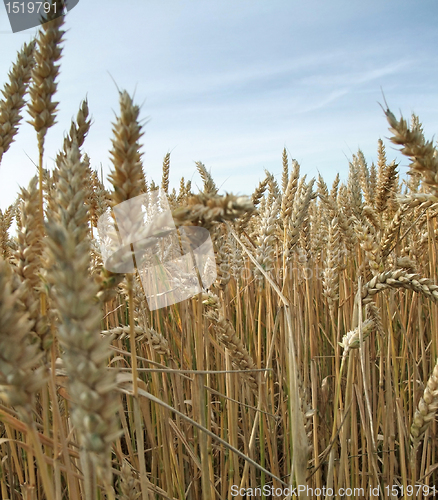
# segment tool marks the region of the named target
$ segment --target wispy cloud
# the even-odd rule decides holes
[[[368,83],[378,80],[380,81],[387,76],[394,75],[398,76],[413,66],[415,60],[403,60],[390,63],[382,64],[381,60],[374,63],[378,68],[368,65],[360,64],[356,64],[347,71],[342,68],[325,68],[325,71],[317,73],[304,77],[300,80],[300,84],[304,86],[320,87],[337,86],[347,86],[351,87]]]
[[[336,101],[349,93],[349,89],[341,89],[330,92],[327,96],[318,99],[315,103],[308,105],[304,105],[301,109],[297,110],[297,114],[302,113],[306,113],[320,109],[324,108],[330,104]]]

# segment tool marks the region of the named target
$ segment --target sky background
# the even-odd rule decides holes
[[[337,173],[346,181],[350,156],[361,148],[369,164],[376,161],[377,139],[382,137],[387,147],[387,157],[401,159],[401,171],[405,173],[408,162],[386,139],[389,135],[386,119],[378,103],[383,103],[382,89],[391,111],[408,119],[413,111],[420,116],[427,140],[438,132],[438,4],[436,0],[300,1],[288,0],[81,0],[66,16],[66,32],[56,101],[60,102],[56,125],[48,131],[46,139],[45,168],[50,168],[82,100],[87,96],[93,124],[84,146],[94,168],[103,170],[105,178],[110,171],[111,125],[118,110],[118,88],[135,94],[135,102],[141,106],[141,117],[144,121],[143,160],[146,177],[160,184],[162,160],[165,154],[171,151],[171,186],[177,187],[181,176],[192,180],[194,186],[203,186],[194,162],[202,160],[223,192],[251,194],[267,168],[281,181],[283,147],[300,163],[302,173],[314,178],[320,172],[329,183]],[[18,136],[0,164],[0,208],[4,209],[15,201],[20,186],[26,186],[36,172],[37,154],[36,136],[25,109]],[[31,40],[37,29],[12,34],[3,1],[0,6],[0,87],[7,81],[7,74],[22,44]]]

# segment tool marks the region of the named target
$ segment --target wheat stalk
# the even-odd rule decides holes
[[[220,301],[218,296],[212,293],[202,293],[202,301],[206,308],[205,316],[211,321],[214,327],[214,331],[218,339],[228,350],[230,354],[232,363],[235,369],[247,371],[242,373],[244,379],[252,390],[257,394],[258,386],[257,381],[251,370],[257,368],[252,358],[240,339],[238,338],[230,321],[226,319],[220,309]]]
[[[72,423],[77,430],[81,445],[93,461],[83,460],[87,495],[94,499],[95,492],[92,487],[93,481],[86,483],[93,472],[86,469],[94,463],[107,485],[111,483],[109,466],[111,443],[118,433],[114,402],[112,392],[115,386],[115,374],[107,370],[107,360],[110,353],[108,340],[102,339],[100,335],[100,307],[92,300],[98,290],[89,274],[89,246],[87,217],[87,208],[84,202],[85,194],[86,166],[81,160],[77,143],[73,141],[72,147],[67,150],[66,156],[60,163],[56,194],[57,198],[57,211],[50,214],[50,221],[46,226],[48,237],[47,244],[49,251],[50,260],[47,264],[50,280],[53,286],[52,293],[61,321],[58,330],[58,337],[62,350],[62,357],[69,381],[69,392],[73,402],[72,415]]]

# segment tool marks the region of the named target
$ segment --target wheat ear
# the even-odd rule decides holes
[[[25,303],[30,316],[34,323],[32,330],[36,333],[42,344],[43,349],[48,349],[51,344],[51,337],[46,316],[41,314],[39,307],[38,290],[41,290],[42,282],[40,278],[41,269],[43,266],[43,231],[40,224],[38,189],[38,178],[35,176],[30,182],[27,190],[23,188],[21,191],[21,201],[18,207],[18,215],[20,222],[20,229],[17,235],[17,244],[14,254],[15,265],[14,270],[23,282],[28,291],[25,297]]]
[[[213,179],[211,175],[207,170],[205,166],[202,162],[196,162],[196,166],[200,174],[204,184],[204,193],[208,195],[216,195],[218,191],[218,188],[217,188]]]
[[[142,127],[139,121],[140,108],[133,101],[127,92],[120,92],[120,113],[113,127],[111,158],[114,168],[111,172],[109,178],[115,188],[111,194],[111,202],[113,207],[141,195],[146,186],[141,160],[140,147],[141,149],[140,139],[143,134]],[[133,391],[134,421],[137,437],[143,434],[142,423],[138,395],[138,384],[137,355],[135,339],[134,308],[134,273],[128,273],[126,286],[128,294],[129,320],[130,334]],[[147,489],[146,466],[144,454],[144,440],[140,438],[138,450],[143,500],[147,499]],[[129,231],[133,228],[127,227],[131,222],[135,224],[128,212],[124,218],[125,230]],[[132,218],[137,219],[138,213]],[[151,191],[155,188],[151,185]]]
[[[352,214],[359,218],[362,211],[363,203],[362,198],[362,194],[360,184],[360,167],[357,158],[353,158],[353,161],[349,163],[349,173],[347,185],[347,189],[350,211],[351,209]]]
[[[275,199],[271,206],[267,206],[265,212],[261,218],[258,239],[257,237],[256,254],[256,260],[265,271],[269,273],[273,269],[274,257],[274,247],[276,238],[275,234],[277,226],[277,219],[280,207],[280,199]],[[261,284],[262,275],[256,267],[255,272],[255,277],[259,280],[259,284]]]
[[[180,207],[171,212],[177,226],[186,225],[197,225],[209,229],[217,223],[237,219],[245,214],[254,210],[252,202],[245,196],[238,197],[230,194],[224,196],[214,195],[207,195],[201,194],[192,196],[188,201],[188,205],[184,207]]]
[[[260,182],[258,186],[255,190],[251,197],[251,201],[254,207],[257,207],[262,199],[268,184],[268,177],[266,176],[264,180]],[[253,211],[250,211],[240,217],[236,223],[236,229],[239,234],[243,232],[247,227],[252,215],[253,215]]]
[[[141,156],[138,152],[141,146],[139,142],[144,133],[139,122],[139,116],[140,108],[133,103],[132,99],[126,91],[120,92],[120,113],[116,121],[113,125],[113,131],[112,148],[110,152],[111,158],[114,168],[109,175],[109,179],[113,185],[114,189],[111,196],[113,206],[140,195],[142,193],[140,182],[143,176],[141,160]]]
[[[339,298],[339,277],[341,268],[342,252],[342,244],[339,226],[337,218],[334,218],[330,223],[329,227],[327,247],[327,252],[323,274],[323,286],[324,294],[327,298],[330,311],[333,314],[335,310],[335,306],[336,302]]]
[[[342,234],[347,248],[352,252],[355,248],[357,239],[352,225],[346,186],[342,185],[338,188],[338,181],[335,180],[335,184],[330,194],[323,179],[319,174],[317,184],[317,193],[324,205],[325,210],[328,212],[328,217],[332,218],[336,217]]]
[[[392,271],[386,271],[375,276],[367,283],[362,288],[361,295],[363,304],[366,304],[372,301],[375,294],[385,289],[392,288],[400,288],[409,289],[423,294],[427,297],[435,301],[438,301],[438,286],[432,283],[430,279],[426,278],[420,278],[417,274],[409,273],[403,269],[399,269]]]
[[[0,209],[0,249],[1,255],[4,259],[8,259],[10,255],[10,241],[8,232],[13,220],[15,213],[15,208],[13,204],[6,209],[5,213]]]
[[[354,251],[357,242],[357,238],[353,227],[352,220],[352,215],[348,199],[348,195],[346,186],[341,185],[338,193],[337,204],[338,208],[337,215],[339,221],[339,225],[344,238],[345,243],[348,250],[352,252]]]
[[[376,185],[375,202],[375,207],[378,213],[382,213],[385,209],[387,205],[386,195],[384,186],[387,163],[385,147],[383,142],[379,137],[378,142],[377,153],[378,157],[377,166],[378,166],[377,173]]]
[[[288,181],[289,177],[289,163],[286,148],[283,149],[282,158],[282,163],[283,167],[282,172],[282,193],[284,194],[287,188]]]
[[[226,229],[221,231],[221,227],[213,232],[213,246],[215,254],[217,273],[217,278],[214,284],[223,290],[231,279],[230,256],[231,251],[230,247],[229,238]]]
[[[31,117],[30,123],[37,133],[39,156],[39,179],[40,215],[42,224],[44,219],[43,204],[43,164],[44,142],[47,131],[54,124],[58,103],[52,100],[57,88],[56,80],[59,74],[59,66],[55,63],[60,59],[62,51],[61,45],[64,33],[62,29],[64,21],[64,15],[58,15],[64,9],[64,0],[52,0],[49,12],[45,18],[37,40],[37,48],[35,52],[35,65],[32,71],[32,81],[29,91],[31,101],[28,106],[28,110]]]
[[[133,474],[132,470],[132,466],[124,459],[121,470],[120,493],[119,500],[136,500],[142,495],[137,490],[136,485],[136,481]]]
[[[410,430],[410,434],[414,449],[418,446],[419,442],[425,433],[430,424],[433,420],[438,409],[438,359],[428,380],[422,396],[417,406],[412,422]]]
[[[9,81],[2,90],[3,98],[0,102],[0,163],[4,153],[8,150],[18,130],[18,126],[21,119],[21,111],[25,103],[24,98],[31,76],[31,72],[34,64],[34,58],[33,54],[35,46],[35,40],[28,44],[24,44],[22,50],[18,53],[17,60],[13,66],[9,74]]]
[[[301,227],[305,219],[308,215],[309,207],[312,200],[316,196],[313,191],[314,180],[312,179],[309,183],[304,186],[298,196],[298,193],[294,203],[292,212],[287,229],[287,262],[291,261],[294,248],[298,241]]]
[[[368,206],[372,206],[373,202],[373,193],[371,189],[370,178],[370,172],[367,165],[363,152],[359,148],[356,158],[357,163],[358,161],[360,175],[360,179],[364,198],[365,202]]]
[[[432,141],[426,141],[422,132],[421,127],[414,127],[410,128],[402,116],[398,121],[388,108],[385,112],[392,134],[391,141],[395,144],[403,146],[401,152],[412,160],[410,167],[411,171],[420,174],[425,182],[432,190],[437,197],[438,194],[438,159],[435,148]]]
[[[169,183],[170,161],[170,152],[168,152],[165,156],[163,160],[162,175],[162,182],[161,186],[166,195],[168,194],[169,187]]]
[[[124,91],[119,93],[120,113],[113,126],[112,148],[110,152],[113,167],[108,178],[114,187],[110,195],[109,203],[112,207],[140,195],[145,192],[146,185],[139,151],[141,147],[140,140],[144,133],[139,122],[140,107],[134,104],[132,98]],[[116,296],[116,288],[125,276],[120,273],[114,273],[102,267],[100,273],[95,277],[100,287],[97,298],[105,303]]]
[[[81,104],[80,108],[77,114],[76,122],[72,120],[70,130],[68,135],[64,139],[63,148],[62,152],[58,153],[57,160],[58,165],[61,160],[61,158],[65,157],[66,153],[73,143],[74,140],[80,149],[81,148],[90,129],[91,123],[91,119],[89,118],[89,114],[88,101],[85,99]]]
[[[24,309],[24,300],[26,292],[26,288],[12,272],[11,267],[6,261],[0,258],[0,307],[1,311],[0,318],[0,397],[8,404],[22,410],[22,418],[29,423],[35,392],[41,388],[44,383],[44,366],[38,366],[41,359],[37,345],[29,343],[29,334],[33,325]]]
[[[356,219],[354,227],[356,235],[361,247],[365,254],[366,262],[369,266],[373,275],[377,275],[380,270],[381,259],[380,250],[376,240],[376,233],[374,228],[371,224],[366,224]]]
[[[360,336],[359,327],[356,327],[355,329],[346,333],[339,344],[343,349],[343,358],[345,358],[351,349],[358,349],[360,346]],[[374,323],[372,319],[368,319],[362,323],[362,332],[363,338],[368,337],[374,327]]]
[[[293,163],[293,169],[288,180],[286,187],[283,191],[282,199],[281,204],[281,216],[283,221],[291,215],[293,208],[295,195],[297,191],[300,172],[300,166],[298,162],[294,160]]]
[[[32,324],[23,306],[23,299],[27,289],[23,284],[19,285],[19,278],[13,274],[8,263],[0,258],[0,398],[8,404],[16,407],[21,418],[27,425],[35,454],[45,493],[48,500],[54,500],[55,498],[52,485],[42,451],[35,423],[32,418],[32,413],[35,393],[42,388],[45,382],[45,368],[41,363],[42,353],[38,353],[38,346],[29,342],[29,335]]]

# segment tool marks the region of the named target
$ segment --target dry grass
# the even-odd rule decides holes
[[[384,498],[389,486],[438,485],[438,457],[436,413],[438,408],[437,329],[437,150],[424,136],[418,117],[412,116],[411,125],[386,110],[393,140],[412,161],[410,179],[399,179],[396,162],[387,160],[383,141],[378,142],[378,164],[369,166],[361,150],[351,159],[349,178],[344,185],[337,176],[330,190],[321,176],[316,184],[300,175],[300,165],[284,151],[278,167],[282,169],[281,188],[269,171],[250,197],[220,196],[212,175],[202,163],[197,164],[204,191],[193,194],[190,183],[181,178],[179,192],[170,192],[171,154],[165,156],[160,184],[168,196],[176,226],[198,225],[210,230],[217,258],[218,277],[211,289],[191,299],[151,312],[138,276],[112,273],[104,268],[96,238],[97,219],[107,208],[159,187],[144,175],[140,151],[142,132],[138,107],[127,92],[120,92],[120,109],[113,127],[111,187],[108,191],[92,166],[101,160],[86,157],[81,150],[90,126],[88,103],[83,101],[50,173],[39,169],[41,199],[36,176],[8,210],[0,213],[1,260],[0,265],[0,489],[2,498],[57,499],[230,499],[233,485],[245,488],[306,485],[310,488],[380,488]],[[43,29],[38,42],[24,47],[13,68],[0,105],[0,154],[6,154],[16,132],[29,83],[28,109],[38,134],[41,167],[45,134],[54,121],[57,68],[62,18]],[[42,68],[50,69],[50,85],[44,83]],[[18,233],[9,230],[15,216]],[[427,498],[422,488],[416,497]]]

